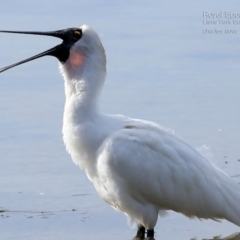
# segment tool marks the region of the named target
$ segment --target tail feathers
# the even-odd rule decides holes
[[[229,177],[225,176],[225,181],[222,182],[222,186],[220,186],[222,190],[222,195],[225,201],[224,200],[225,204],[222,207],[223,215],[222,217],[235,224],[239,226],[240,228],[240,185]]]

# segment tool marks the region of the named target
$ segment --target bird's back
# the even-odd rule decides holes
[[[216,168],[203,156],[196,150],[191,147],[171,132],[154,124],[134,120],[127,124],[121,129],[110,135],[103,143],[98,151],[97,168],[99,177],[95,185],[100,195],[108,202],[116,208],[124,212],[139,223],[138,215],[142,208],[148,206],[148,210],[145,214],[152,215],[154,219],[157,216],[151,212],[171,209],[191,217],[219,219],[217,218],[224,218],[240,226],[240,186],[228,176]],[[134,214],[132,206],[136,209]],[[152,216],[146,216],[147,220]]]

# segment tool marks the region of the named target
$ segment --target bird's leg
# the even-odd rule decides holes
[[[154,237],[154,229],[150,229],[152,230],[147,230],[147,236],[146,240],[155,240]]]
[[[132,239],[135,240],[144,240],[145,238],[145,227],[141,225],[140,226],[139,224],[138,229],[136,236]]]

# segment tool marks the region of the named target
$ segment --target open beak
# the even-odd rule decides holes
[[[0,33],[10,33],[25,34],[40,35],[56,37],[62,39],[63,41],[62,43],[48,50],[31,57],[11,65],[7,66],[3,68],[0,68],[0,73],[14,67],[19,65],[33,60],[44,56],[52,56],[57,57],[59,61],[63,63],[66,62],[69,57],[71,47],[81,38],[82,34],[82,30],[77,28],[70,28],[68,29],[49,32],[45,32],[27,31],[0,31]]]

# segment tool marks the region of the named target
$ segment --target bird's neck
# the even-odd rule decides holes
[[[88,83],[83,79],[75,81],[76,80],[67,80],[69,79],[65,80],[65,95],[66,99],[65,106],[65,111],[69,109],[68,114],[71,109],[73,115],[78,116],[79,120],[83,117],[95,112],[98,110],[98,100],[100,93],[100,89],[95,89],[88,85]]]
[[[74,114],[81,120],[82,114],[86,115],[97,110],[97,105],[99,96],[106,77],[106,60],[105,53],[103,48],[99,47],[98,49],[94,51],[90,54],[83,50],[78,50],[74,48],[71,50],[69,58],[64,64],[60,64],[60,70],[64,78],[65,82],[65,89],[66,101],[65,112],[67,107],[72,109]]]
[[[94,158],[95,154],[94,153],[98,147],[99,141],[97,138],[99,129],[97,127],[100,116],[98,112],[98,100],[105,77],[104,71],[97,74],[89,74],[84,72],[77,77],[71,77],[71,79],[69,75],[64,74],[65,86],[65,91],[66,99],[64,111],[63,124],[63,139],[66,146],[67,150],[71,155],[74,162],[86,171],[88,175],[91,175],[91,172],[94,171],[93,167]]]
[[[69,108],[72,112],[73,115],[77,116],[80,121],[82,117],[85,117],[97,111],[98,109],[98,101],[102,88],[105,78],[106,72],[105,74],[105,69],[92,66],[92,64],[86,64],[85,68],[75,70],[71,68],[67,65],[63,66],[61,70],[63,74],[65,82],[65,92],[66,100],[65,111]],[[69,116],[71,114],[68,112]]]

